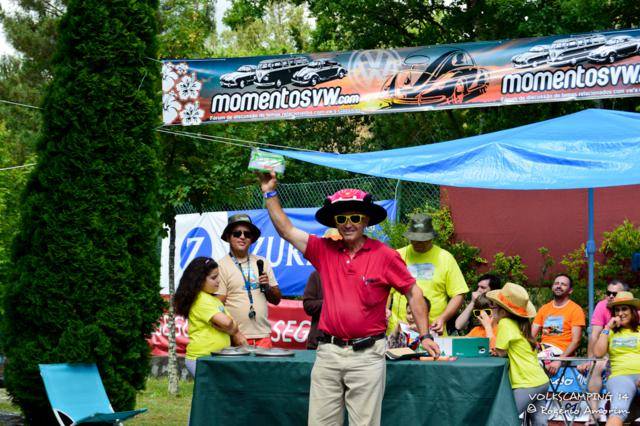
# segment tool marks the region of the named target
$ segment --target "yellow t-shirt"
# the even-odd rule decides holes
[[[212,295],[201,291],[196,298],[189,312],[189,323],[188,327],[189,341],[186,351],[186,358],[193,360],[203,356],[208,356],[212,352],[220,350],[230,346],[230,335],[216,329],[211,325],[210,320],[216,313],[223,313],[228,314],[222,302],[216,297]]]
[[[611,365],[611,377],[635,374],[640,374],[640,332],[635,332],[628,329],[622,329],[617,332],[609,334],[609,358]]]
[[[511,318],[504,318],[499,321],[496,338],[496,348],[506,350],[509,361],[509,374],[512,388],[523,388],[538,387],[549,381],[549,380],[538,360],[536,355],[531,346],[522,333],[516,321]]]
[[[454,257],[447,251],[435,245],[425,253],[418,253],[410,245],[397,250],[407,265],[408,269],[431,304],[429,319],[430,324],[436,320],[445,310],[450,299],[459,294],[470,292],[463,275]],[[392,314],[389,320],[389,330],[393,330],[399,321],[406,322],[406,307],[407,301],[406,297],[392,289],[391,293],[392,301]]]

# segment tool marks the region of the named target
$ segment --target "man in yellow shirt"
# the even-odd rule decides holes
[[[431,217],[423,214],[413,214],[408,229],[404,235],[412,244],[397,250],[407,265],[408,269],[431,304],[431,308],[429,312],[430,332],[442,335],[447,335],[446,324],[458,311],[464,300],[464,296],[469,290],[462,273],[455,259],[449,252],[434,244],[432,240],[435,236]],[[390,297],[390,307],[389,330],[393,330],[399,321],[406,322],[406,298],[393,290]]]

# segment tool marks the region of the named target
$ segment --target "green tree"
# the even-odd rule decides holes
[[[158,67],[144,58],[156,56],[156,1],[115,1],[108,2],[71,0],[60,26],[51,82],[43,104],[43,128],[37,148],[38,163],[28,182],[22,208],[22,223],[14,244],[12,283],[6,290],[4,327],[5,349],[9,362],[6,367],[5,378],[8,390],[31,424],[50,424],[54,423],[38,371],[38,363],[65,362],[96,362],[115,410],[133,409],[137,390],[142,388],[149,369],[149,350],[145,339],[151,332],[161,313],[162,303],[158,283],[159,260],[156,251],[159,226],[157,141],[153,130],[160,113],[157,94]]]

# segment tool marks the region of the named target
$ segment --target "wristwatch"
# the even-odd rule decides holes
[[[425,339],[429,339],[433,340],[433,336],[429,333],[425,333],[427,334],[420,335],[419,338],[420,342]]]

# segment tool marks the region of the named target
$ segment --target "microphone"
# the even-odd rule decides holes
[[[259,276],[263,274],[264,272],[264,262],[262,259],[258,259],[256,262],[258,269],[258,274]],[[260,290],[261,292],[266,294],[267,286],[261,284],[260,286]]]

